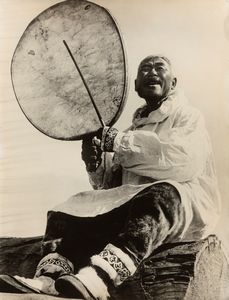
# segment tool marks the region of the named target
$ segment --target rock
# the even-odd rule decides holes
[[[4,274],[17,275],[31,278],[33,277],[38,263],[41,257],[41,243],[43,236],[27,238],[0,238],[0,274]]]

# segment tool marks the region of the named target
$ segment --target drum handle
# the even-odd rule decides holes
[[[78,71],[79,74],[82,80],[87,91],[91,101],[97,114],[99,120],[102,126],[103,127],[107,126],[106,125],[102,118],[102,117],[95,102],[93,98],[86,82],[80,69],[77,64],[75,59],[68,45],[64,39],[63,42],[69,54],[72,59],[75,66]]]

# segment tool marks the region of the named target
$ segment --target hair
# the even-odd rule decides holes
[[[162,60],[166,61],[170,66],[171,67],[172,66],[171,62],[166,56],[162,55],[150,55],[146,57],[141,61],[140,65],[143,61],[156,58],[164,59]]]
[[[167,62],[170,67],[170,68],[173,74],[172,66],[171,62],[166,56],[158,54],[159,55],[150,55],[146,57],[140,62],[139,66],[139,68],[141,64],[146,60],[158,58],[162,59]]]

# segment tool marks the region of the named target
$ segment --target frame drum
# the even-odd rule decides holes
[[[19,104],[26,117],[38,130],[52,138],[63,140],[78,140],[90,133],[96,132],[101,126],[98,116],[83,82],[63,42],[64,39],[68,45],[77,64],[86,82],[95,103],[105,124],[110,126],[116,122],[122,111],[126,96],[127,82],[126,60],[121,36],[116,24],[110,13],[102,7],[84,0],[68,0],[50,7],[35,18],[28,26],[20,39],[12,58],[11,73],[14,91]]]

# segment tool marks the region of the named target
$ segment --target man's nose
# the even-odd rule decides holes
[[[150,71],[150,74],[155,75],[157,75],[157,72],[155,68],[153,66]]]

